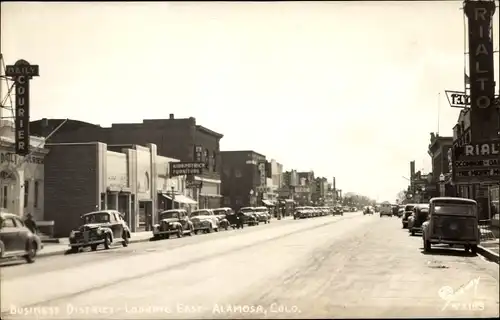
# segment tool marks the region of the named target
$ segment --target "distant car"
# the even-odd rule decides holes
[[[393,213],[392,210],[392,206],[389,202],[385,202],[380,205],[380,217],[386,216],[391,217],[392,217]]]
[[[234,210],[228,207],[224,207],[222,208],[213,209],[214,214],[219,220],[219,227],[225,229],[226,231],[230,227],[230,223],[228,219],[228,216],[230,216],[234,215]]]
[[[297,207],[295,210],[293,215],[295,220],[300,219],[304,219],[309,217],[310,215],[310,210],[306,207]]]
[[[429,205],[427,204],[419,204],[415,206],[413,210],[413,214],[409,217],[408,222],[408,229],[412,236],[416,234],[418,231],[418,233],[422,232],[422,224],[426,221],[427,221],[429,213]]]
[[[414,208],[416,204],[406,204],[404,208],[404,212],[402,216],[402,225],[403,229],[406,229],[408,226],[408,221],[409,217],[413,214],[413,208]]]
[[[351,211],[350,209],[351,212],[356,212],[357,210],[357,208],[355,207],[351,207]]]
[[[204,232],[205,233],[210,233],[214,231],[217,232],[219,231],[219,220],[211,209],[201,209],[193,211],[190,215],[190,219],[193,224],[194,228],[194,233],[196,234]]]
[[[16,215],[3,212],[5,213],[0,213],[0,261],[8,259],[20,258],[24,258],[27,263],[34,263],[37,252],[43,248],[41,240],[39,236],[33,233],[27,228],[22,220]]]
[[[255,212],[255,208],[253,207],[242,207],[238,212],[242,214],[243,224],[247,224],[248,226],[252,226],[260,224],[259,223],[259,221]]]
[[[96,251],[99,245],[103,245],[105,249],[109,249],[114,244],[121,243],[123,247],[127,247],[131,236],[130,230],[127,224],[124,220],[120,212],[113,210],[105,210],[87,213],[81,216],[82,223],[80,227],[72,231],[69,236],[69,244],[71,252],[77,252],[81,249],[88,247],[90,247],[92,251]]]
[[[373,215],[374,213],[374,211],[372,207],[368,206],[367,206],[365,207],[364,207],[363,211],[363,215]]]
[[[171,209],[159,213],[159,223],[153,226],[153,239],[168,239],[171,235],[175,235],[179,238],[183,237],[186,234],[192,236],[195,230],[193,224],[190,220],[186,211],[182,209]]]
[[[333,213],[332,213],[335,217],[335,215],[339,215],[343,216],[343,208],[340,206],[335,206],[334,209]]]
[[[255,209],[255,213],[259,222],[263,222],[265,224],[270,223],[271,216],[269,213],[268,208],[262,206],[260,207],[256,207]]]

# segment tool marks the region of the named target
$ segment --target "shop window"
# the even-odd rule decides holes
[[[26,180],[24,183],[24,206],[25,208],[28,207],[29,195],[29,181]]]
[[[34,207],[37,208],[39,207],[39,190],[40,184],[39,186],[39,181],[35,181],[34,186]]]
[[[217,152],[213,151],[212,156],[212,164],[213,172],[216,172],[217,171],[216,164],[216,153]]]

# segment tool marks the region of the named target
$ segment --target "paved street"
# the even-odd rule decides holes
[[[350,317],[487,317],[498,316],[499,302],[499,266],[478,256],[466,256],[462,250],[436,249],[430,256],[421,253],[421,237],[410,237],[397,218],[383,218],[352,213],[339,218],[330,216],[297,221],[293,220],[282,221],[243,230],[154,242],[134,244],[126,248],[41,259],[32,265],[20,265],[1,269],[2,283],[2,319],[33,319],[36,312],[40,318],[80,319],[125,318],[301,318]]]

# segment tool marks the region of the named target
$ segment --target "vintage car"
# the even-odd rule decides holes
[[[16,215],[3,212],[5,213],[0,213],[0,261],[17,258],[24,258],[29,263],[34,263],[37,252],[43,248],[41,240],[39,236],[33,233],[27,228],[22,220]]]
[[[185,234],[192,236],[194,232],[194,228],[193,224],[190,220],[188,214],[186,210],[180,209],[171,209],[159,213],[158,224],[153,225],[153,239],[168,239],[170,236],[175,234],[179,239]]]
[[[229,221],[228,219],[228,215],[234,215],[234,210],[228,207],[225,207],[221,208],[213,209],[214,214],[219,220],[219,227],[224,229],[227,230],[231,226]]]
[[[194,229],[194,233],[197,234],[204,232],[205,233],[210,233],[214,231],[217,232],[219,231],[219,220],[211,209],[201,209],[193,211],[190,215],[190,219],[193,224]]]
[[[309,209],[306,207],[297,207],[293,215],[295,220],[298,219],[304,219],[309,217],[310,215]]]
[[[351,212],[356,212],[358,209],[355,207],[351,207],[351,211],[350,209]]]
[[[408,229],[412,236],[416,234],[418,231],[418,233],[422,232],[422,224],[427,220],[429,212],[429,205],[427,204],[419,204],[414,207],[412,215],[408,218]]]
[[[406,204],[404,207],[404,212],[402,216],[402,225],[403,229],[406,229],[408,226],[408,221],[409,217],[413,214],[413,208],[414,208],[416,204]]]
[[[260,207],[256,207],[255,210],[256,215],[259,222],[264,222],[265,224],[270,223],[271,215],[270,215],[267,207],[262,206]]]
[[[439,197],[430,199],[429,208],[429,215],[428,220],[424,222],[422,227],[423,231],[422,235],[424,251],[429,252],[433,244],[464,245],[466,252],[471,251],[476,254],[478,245],[480,244],[480,233],[478,225],[478,215],[477,202],[470,199],[450,197]]]
[[[103,245],[105,249],[109,249],[113,244],[120,243],[125,247],[128,246],[131,235],[130,230],[127,224],[124,220],[120,212],[112,210],[104,210],[87,213],[81,216],[82,223],[80,227],[72,231],[69,236],[69,244],[71,252],[77,252],[81,249],[88,247],[93,251],[97,250],[99,245]]]
[[[405,210],[404,211],[404,206],[400,206],[398,210],[397,217],[401,218],[404,214]]]
[[[238,213],[241,216],[243,220],[243,224],[246,224],[250,226],[257,225],[259,224],[259,221],[254,207],[241,207]]]
[[[372,207],[368,206],[367,206],[365,207],[364,207],[363,211],[363,215],[367,215],[368,214],[373,215],[374,213],[374,211]]]
[[[341,206],[335,206],[333,211],[332,215],[339,215],[343,216],[343,207]]]
[[[346,206],[343,207],[343,212],[350,212],[350,207]]]
[[[380,217],[386,216],[391,217],[392,217],[393,214],[392,209],[392,205],[388,202],[383,202],[380,206],[379,213]]]
[[[397,205],[392,205],[392,212],[393,216],[398,216],[399,206]]]

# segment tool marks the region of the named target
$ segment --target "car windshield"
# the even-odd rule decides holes
[[[164,219],[177,218],[179,217],[179,213],[175,211],[165,211],[160,213],[160,219]]]
[[[208,215],[208,212],[204,210],[199,210],[201,211],[193,211],[191,214],[191,216],[199,216]]]
[[[105,212],[100,212],[96,213],[88,214],[82,217],[85,224],[94,223],[106,223],[110,221],[109,213]]]
[[[254,211],[254,209],[250,208],[241,208],[240,211],[245,213],[249,213]]]
[[[268,209],[263,208],[259,208],[254,211],[261,213],[268,211],[266,210]]]
[[[222,209],[216,209],[218,210],[213,210],[214,214],[217,215],[221,215],[226,214],[226,210]]]
[[[449,215],[466,215],[470,216],[474,215],[474,206],[472,205],[468,205],[448,204],[442,205],[436,204],[438,205],[434,205],[434,213],[436,214]]]

